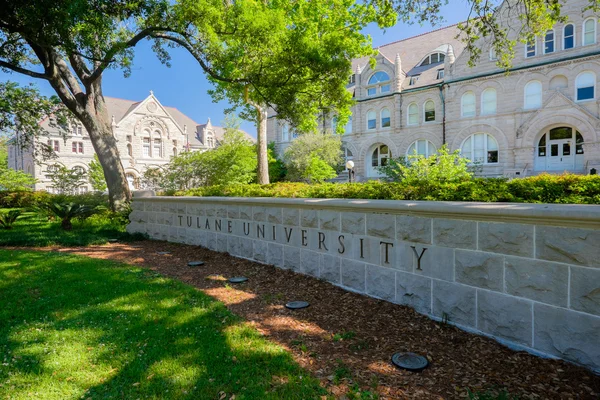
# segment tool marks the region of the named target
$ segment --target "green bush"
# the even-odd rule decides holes
[[[75,195],[61,195],[53,194],[43,191],[0,191],[0,208],[32,208],[53,202],[71,202],[83,204],[95,207],[101,205],[108,206],[108,196],[100,193],[90,193]]]
[[[16,221],[19,217],[21,215],[22,211],[18,209],[12,209],[14,210],[4,211],[0,211],[0,226],[1,226],[5,229],[12,229],[13,226]]]
[[[538,176],[508,180],[504,178],[475,178],[456,181],[429,181],[414,183],[402,181],[390,183],[375,181],[369,181],[362,183],[346,183],[342,184],[326,183],[309,185],[305,183],[278,183],[266,185],[250,184],[239,184],[202,187],[173,193],[177,195],[196,196],[255,197],[320,198],[377,199],[402,200],[459,201],[498,202],[556,203],[575,204],[600,204],[600,175],[586,176],[569,174],[557,175],[543,174]]]

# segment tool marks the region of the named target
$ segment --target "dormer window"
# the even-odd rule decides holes
[[[382,71],[378,71],[372,75],[368,82],[369,87],[367,89],[367,96],[373,96],[379,93],[385,93],[390,92],[391,88],[390,83],[390,79],[388,74]]]
[[[355,74],[352,74],[349,79],[349,83],[350,85],[355,84]]]
[[[412,77],[411,75],[409,82],[409,86],[412,86],[416,84],[420,76],[421,75],[413,75]]]
[[[436,52],[429,55],[419,64],[419,66],[423,66],[432,64],[436,64],[442,62],[444,62],[445,58],[445,54],[440,52]]]
[[[440,69],[437,71],[437,75],[436,79],[443,79],[444,77],[444,69]]]

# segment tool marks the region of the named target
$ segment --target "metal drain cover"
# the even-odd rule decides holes
[[[417,372],[422,370],[427,367],[429,363],[426,357],[413,353],[407,352],[409,353],[397,353],[393,354],[392,359],[392,363],[397,367],[411,371]]]
[[[187,263],[188,266],[193,267],[205,265],[203,261],[191,261]]]
[[[285,306],[286,308],[294,310],[297,309],[302,309],[308,307],[310,304],[308,302],[304,301],[291,301],[293,302],[288,302]]]
[[[240,276],[241,277],[233,277],[227,280],[231,283],[242,283],[248,281],[248,278]]]
[[[118,241],[118,239],[115,239],[114,238],[106,240],[110,243],[114,243]]]

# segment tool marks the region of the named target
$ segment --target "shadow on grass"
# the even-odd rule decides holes
[[[0,251],[0,347],[0,397],[58,399],[73,398],[186,398],[201,399],[230,398],[234,393],[237,399],[299,399],[318,398],[324,394],[317,381],[307,376],[294,362],[290,354],[262,337],[218,302],[190,287],[148,271],[107,261],[51,252],[47,253],[27,251]]]

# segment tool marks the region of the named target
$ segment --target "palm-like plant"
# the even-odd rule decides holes
[[[64,230],[72,230],[72,219],[79,218],[84,219],[92,215],[98,211],[98,208],[87,205],[72,203],[49,203],[46,207],[48,211],[56,217],[61,219],[61,225]]]
[[[21,214],[21,210],[11,210],[7,212],[1,212],[0,215],[0,225],[5,229],[12,229],[14,223],[18,218]]]

